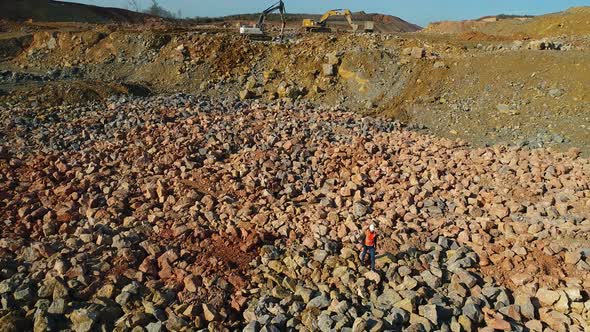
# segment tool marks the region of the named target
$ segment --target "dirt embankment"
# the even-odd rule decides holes
[[[0,18],[19,21],[24,21],[28,20],[48,22],[79,22],[102,23],[144,23],[151,20],[160,20],[160,18],[145,14],[119,8],[108,8],[69,2],[48,0],[14,0],[0,2]]]
[[[438,33],[456,34],[475,31],[490,35],[511,36],[519,36],[523,37],[536,38],[579,35],[590,35],[590,7],[575,7],[562,12],[544,15],[536,17],[525,17],[497,18],[493,17],[487,19],[460,21],[445,21],[430,24],[423,32]]]
[[[414,127],[450,138],[460,138],[479,146],[501,143],[533,147],[554,146],[559,148],[580,147],[587,153],[590,145],[590,98],[588,94],[590,61],[587,51],[589,42],[577,35],[543,41],[521,40],[475,32],[453,36],[422,33],[396,35],[376,34],[291,35],[286,43],[255,43],[222,29],[201,30],[197,28],[175,29],[164,27],[146,29],[141,26],[69,26],[63,30],[55,26],[20,36],[20,44],[9,38],[0,39],[0,48],[6,49],[0,90],[5,91],[2,101],[11,104],[33,100],[40,106],[61,104],[65,100],[98,100],[111,93],[167,93],[184,92],[215,97],[302,100],[349,109],[361,113],[398,118]],[[76,84],[74,89],[63,88],[70,84]],[[82,93],[86,86],[91,89],[90,93]],[[6,32],[5,36],[13,36],[15,32]]]

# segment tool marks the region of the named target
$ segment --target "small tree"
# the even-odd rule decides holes
[[[141,7],[138,0],[128,0],[128,7],[132,10],[136,12],[140,12],[141,11]]]
[[[152,5],[144,12],[155,16],[157,16],[167,18],[174,18],[174,14],[159,5],[156,0],[152,0]]]

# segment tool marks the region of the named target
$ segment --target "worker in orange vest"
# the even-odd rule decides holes
[[[375,227],[372,223],[365,232],[362,243],[363,249],[361,256],[361,260],[362,264],[365,264],[365,259],[367,251],[369,252],[371,263],[371,270],[374,271],[375,265],[375,252],[377,244],[377,234],[375,230]]]

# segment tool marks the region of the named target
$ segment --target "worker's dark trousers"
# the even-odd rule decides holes
[[[365,262],[365,261],[367,250],[369,251],[371,262],[371,270],[374,271],[375,267],[375,248],[376,247],[372,246],[363,245],[363,250],[361,256],[361,261],[364,266]]]

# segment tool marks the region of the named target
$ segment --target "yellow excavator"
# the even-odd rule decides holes
[[[304,19],[302,25],[303,28],[308,32],[331,32],[331,29],[327,27],[327,21],[330,17],[337,16],[344,16],[348,22],[351,27],[353,32],[356,32],[358,29],[358,25],[353,23],[352,18],[352,12],[348,9],[334,9],[328,11],[322,16],[320,20],[316,22],[312,19]]]

